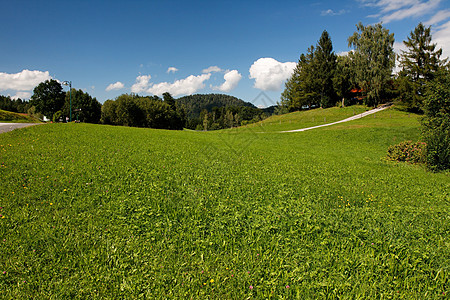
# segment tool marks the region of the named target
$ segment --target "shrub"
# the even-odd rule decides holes
[[[445,118],[441,118],[440,123],[432,127],[429,124],[433,122],[428,122],[427,129],[424,134],[424,138],[427,143],[425,154],[425,160],[429,169],[433,171],[442,171],[450,168],[450,117],[448,116]]]
[[[425,163],[425,153],[426,143],[420,142],[404,141],[399,144],[391,146],[388,149],[387,159],[394,161],[406,162],[415,164],[418,163]]]

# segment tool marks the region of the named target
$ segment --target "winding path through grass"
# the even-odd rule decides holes
[[[368,115],[376,113],[390,107],[390,106],[385,105],[387,106],[383,106],[370,110],[354,116],[338,121],[330,123],[324,124],[319,125],[306,128],[296,129],[295,130],[281,131],[281,133],[298,132],[306,131],[307,130],[319,128],[346,122],[354,120],[359,119]]]

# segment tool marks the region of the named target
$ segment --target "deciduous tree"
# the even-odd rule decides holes
[[[358,85],[363,91],[365,95],[365,104],[371,106],[375,106],[381,102],[385,93],[388,89],[389,82],[391,79],[392,71],[395,64],[395,54],[393,49],[394,39],[394,33],[390,34],[388,29],[379,24],[365,26],[360,22],[357,26],[357,30],[348,40],[349,47],[354,47],[354,52],[350,52],[350,56],[353,61],[355,69],[355,78]]]
[[[61,84],[57,81],[52,79],[41,83],[34,88],[32,98],[31,96],[30,104],[36,108],[36,111],[41,113],[50,119],[52,119],[54,113],[62,109],[65,99],[65,92],[64,94]]]

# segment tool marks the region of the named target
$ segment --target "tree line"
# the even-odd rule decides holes
[[[176,100],[177,105],[181,106],[186,113],[186,128],[197,130],[215,130],[240,126],[259,121],[266,118],[272,114],[273,110],[268,109],[259,109],[250,103],[229,95],[219,94],[198,94],[182,97]]]
[[[110,99],[101,104],[87,93],[73,88],[69,91],[64,92],[60,82],[52,79],[41,83],[34,88],[32,97],[29,102],[11,99],[10,97],[0,96],[0,109],[18,112],[26,112],[42,120],[44,116],[55,122],[69,120],[72,105],[72,120],[83,122],[125,126],[180,130],[184,128],[199,130],[213,130],[240,126],[261,120],[274,113],[272,108],[263,110],[256,107],[252,104],[232,96],[220,94],[201,94],[182,97],[175,100],[170,93],[164,93],[161,98],[157,96],[142,96],[135,94],[123,94],[112,100]]]
[[[0,109],[3,110],[19,113],[28,113],[30,106],[29,102],[21,99],[20,98],[16,99],[12,99],[10,96],[6,96],[0,95]]]
[[[398,57],[399,66],[402,68],[398,74],[392,73],[398,58],[394,52],[394,34],[380,24],[365,26],[359,23],[355,32],[348,39],[348,45],[353,49],[346,55],[339,56],[334,53],[331,39],[327,31],[323,32],[317,44],[308,48],[306,54],[301,54],[293,74],[287,81],[279,105],[282,112],[294,111],[313,106],[328,107],[333,106],[338,103],[342,105],[353,104],[356,98],[369,106],[376,106],[381,103],[393,101],[410,111],[419,112],[424,112],[423,102],[426,88],[428,83],[448,69],[448,61],[441,59],[442,49],[436,49],[436,45],[432,43],[430,27],[426,27],[421,23],[411,32],[404,44],[407,50],[403,51]]]

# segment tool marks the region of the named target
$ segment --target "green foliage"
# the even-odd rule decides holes
[[[449,235],[449,183],[447,174],[436,174],[405,165],[392,165],[380,161],[388,146],[399,140],[418,139],[419,125],[416,115],[390,110],[359,120],[309,132],[287,134],[273,133],[258,134],[246,128],[208,132],[154,130],[86,124],[51,124],[0,134],[0,233],[1,237],[0,288],[4,299],[139,299],[328,299],[441,299],[447,297],[450,260]]]
[[[424,154],[426,146],[426,143],[420,142],[404,141],[399,144],[390,146],[388,149],[387,159],[393,161],[406,162],[415,164],[418,163],[425,163],[425,156]]]
[[[431,169],[436,171],[448,169],[450,168],[450,73],[448,69],[442,70],[439,75],[432,81],[427,84],[427,89],[424,102],[425,117],[422,123],[424,127],[424,135],[427,146],[426,154],[427,158],[427,163],[430,168]]]
[[[357,84],[364,92],[366,96],[364,99],[365,104],[369,106],[376,106],[382,102],[389,85],[393,68],[395,65],[395,54],[393,49],[394,39],[394,33],[390,34],[388,29],[386,29],[380,24],[364,26],[361,22],[356,26],[357,30],[348,40],[349,46],[354,46],[354,52],[350,52],[350,56],[354,65],[355,79]]]
[[[355,76],[354,72],[354,68],[352,66],[352,61],[349,55],[344,56],[338,56],[337,61],[336,70],[333,79],[333,86],[338,97],[343,100],[342,105],[340,106],[344,106],[352,104],[350,100],[352,95],[351,90],[357,85],[354,81]]]
[[[23,113],[27,113],[27,112],[30,107],[30,106],[29,102],[24,100],[18,99],[11,99],[10,96],[6,96],[0,95],[0,109],[12,112]]]
[[[442,49],[436,49],[436,44],[432,44],[431,27],[426,27],[420,22],[417,27],[410,34],[404,44],[408,50],[402,52],[400,56],[400,65],[402,68],[398,77],[400,97],[401,103],[406,106],[408,110],[415,111],[422,111],[422,107],[425,93],[426,85],[428,81],[433,80],[436,74],[446,61],[440,60],[442,53]]]
[[[332,43],[329,34],[324,30],[315,48],[313,45],[308,49],[307,54],[301,54],[296,67],[292,75],[285,84],[285,89],[281,96],[281,101],[280,105],[290,112],[300,110],[305,107],[310,107],[314,105],[319,105],[322,107],[329,107],[334,105],[336,101],[336,94],[333,87],[333,78],[335,74],[336,66],[336,56],[333,51]]]
[[[228,106],[237,107],[243,106],[247,107],[256,108],[253,104],[244,101],[238,98],[229,95],[221,94],[196,94],[182,97],[175,100],[177,105],[182,107],[185,109],[187,118],[190,119],[194,119],[200,117],[201,112],[206,109],[208,112],[212,112],[213,108],[230,107]]]
[[[51,79],[41,83],[33,89],[33,94],[30,100],[30,105],[34,106],[37,112],[41,113],[50,119],[52,119],[54,113],[62,109],[65,101],[65,94],[60,83],[55,80]]]
[[[102,107],[101,118],[101,123],[104,124],[118,125],[134,127],[140,127],[182,130],[184,125],[183,113],[177,110],[173,110],[172,106],[156,96],[150,97],[143,97],[136,95],[121,94],[115,101],[111,100],[107,100]]]
[[[244,101],[232,96],[221,94],[195,94],[197,95],[186,96],[176,100],[176,105],[184,112],[186,120],[186,128],[198,130],[200,128],[203,130],[215,130],[240,126],[244,123],[247,124],[256,122],[265,118],[273,113],[272,107],[266,110],[258,109],[252,104]]]
[[[101,114],[101,105],[96,98],[92,98],[89,94],[84,92],[80,89],[81,90],[72,89],[72,94],[68,91],[65,96],[65,103],[63,107],[62,112],[64,116],[69,116],[70,112],[70,96],[72,99],[72,120],[76,120],[78,118],[79,121],[89,123],[93,123],[95,124],[100,122]],[[75,109],[80,109],[81,111],[75,112]]]
[[[317,75],[317,85],[319,89],[320,95],[320,106],[324,108],[334,106],[336,101],[336,95],[335,91],[333,87],[333,78],[335,74],[336,70],[337,62],[336,64],[337,57],[333,51],[331,39],[327,31],[323,31],[323,32],[318,42],[315,53],[315,62]]]

